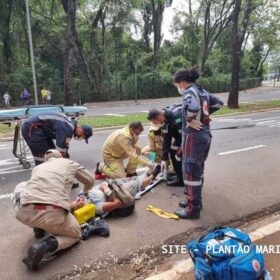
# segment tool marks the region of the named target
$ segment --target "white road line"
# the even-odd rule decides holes
[[[280,119],[280,117],[274,117],[273,118],[269,118],[259,119],[251,120],[248,122],[258,122],[272,120]]]
[[[108,113],[103,115],[112,116],[117,116],[122,117],[127,116],[122,114],[116,114]]]
[[[266,145],[257,145],[259,146],[254,146],[241,149],[235,150],[224,152],[218,153],[218,155],[226,155],[235,153],[242,152],[255,149],[266,147]]]
[[[0,172],[0,175],[2,175],[14,173],[23,172],[29,171],[32,169],[23,169],[23,168],[18,170],[14,170],[8,171]]]
[[[215,122],[247,122],[252,120],[253,119],[247,118],[242,119],[226,118],[221,118],[219,119],[214,119]]]
[[[13,193],[9,193],[9,194],[0,195],[0,199],[9,198],[11,198],[12,194]]]

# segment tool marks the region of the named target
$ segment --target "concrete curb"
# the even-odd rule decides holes
[[[276,108],[263,109],[247,112],[240,112],[214,116],[211,118],[213,119],[225,117],[243,115],[250,114],[254,113],[267,112],[271,111],[280,110],[280,108],[278,107],[274,107]],[[111,130],[119,129],[124,127],[124,125],[119,125],[121,126],[104,127],[98,128],[93,128],[93,132],[99,132]],[[13,140],[13,136],[5,137],[1,137],[0,135],[0,142],[14,141]],[[143,123],[144,126],[148,126],[150,124],[146,123]]]
[[[179,278],[183,274],[185,274],[193,270],[194,266],[192,261],[190,258],[188,259],[180,262],[180,263],[173,266],[172,269],[166,271],[150,277],[149,277],[144,280],[175,280]],[[279,231],[280,231],[280,219],[277,221],[264,226],[249,234],[250,237],[253,243],[263,238]]]

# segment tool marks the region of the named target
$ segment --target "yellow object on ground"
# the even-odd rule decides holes
[[[164,218],[171,219],[179,220],[179,217],[177,215],[170,213],[167,212],[159,208],[157,208],[153,206],[149,205],[146,209],[146,210],[154,213],[159,216]]]
[[[81,208],[74,211],[74,215],[77,220],[79,224],[83,224],[84,223],[95,216],[95,205],[93,204],[87,204]]]

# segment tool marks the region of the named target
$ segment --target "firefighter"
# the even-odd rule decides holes
[[[36,269],[45,254],[55,252],[69,247],[80,240],[81,234],[81,228],[74,216],[71,213],[71,193],[72,183],[75,178],[84,184],[83,192],[87,194],[94,184],[94,179],[91,173],[78,163],[62,157],[61,153],[56,150],[48,150],[44,157],[45,162],[37,166],[33,169],[31,177],[29,181],[20,183],[16,187],[12,197],[13,204],[17,220],[28,226],[35,228],[35,238],[43,238],[46,232],[50,234],[39,242],[33,244],[29,247],[27,256],[23,261],[30,270]]]
[[[148,154],[152,152],[156,153],[155,154],[155,158],[154,160],[156,163],[160,163],[161,162],[162,146],[162,131],[161,126],[156,125],[152,123],[151,123],[149,128],[148,137],[149,141],[149,145],[148,145],[142,149],[142,154]]]
[[[137,122],[131,122],[128,127],[114,131],[106,140],[103,146],[103,162],[97,163],[96,176],[97,179],[103,172],[107,177],[114,179],[128,177],[137,176],[136,169],[139,164],[143,166],[148,167],[151,171],[156,167],[155,163],[149,161],[141,156],[141,147],[137,143],[139,136],[143,132],[143,127],[141,122],[135,121]],[[128,158],[129,160],[127,165],[125,169],[123,161]]]
[[[183,101],[182,108],[183,112],[182,117],[182,141],[182,158],[183,176],[184,182],[188,190],[188,195],[185,201],[179,203],[179,206],[185,209],[175,211],[175,214],[184,219],[199,219],[202,202],[202,198],[201,197],[204,178],[204,164],[207,158],[209,152],[212,136],[210,132],[210,119],[209,115],[221,108],[223,106],[223,102],[213,95],[209,93],[194,82],[199,78],[199,73],[196,67],[192,67],[194,68],[178,70],[174,76],[174,85],[177,87],[179,94],[183,96]],[[203,125],[197,128],[195,128],[189,125],[193,121],[199,122]]]
[[[51,112],[30,117],[23,123],[22,130],[22,134],[31,151],[35,161],[35,164],[38,165],[42,163],[44,155],[49,149],[56,149],[61,152],[63,157],[68,157],[68,150],[70,141],[73,136],[76,140],[80,140],[85,139],[86,143],[88,143],[88,138],[92,137],[92,129],[90,126],[86,125],[79,126],[75,120],[69,120],[67,116],[61,113]],[[53,139],[57,140],[56,141],[56,145],[54,144]]]

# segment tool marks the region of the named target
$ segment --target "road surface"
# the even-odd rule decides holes
[[[95,115],[113,115],[120,116],[130,114],[137,112],[146,112],[153,107],[161,109],[169,105],[181,103],[182,98],[178,93],[178,97],[155,99],[148,100],[130,101],[122,101],[98,103],[92,103],[86,104],[88,108],[88,115],[94,116]],[[257,101],[269,100],[276,99],[280,99],[280,87],[260,87],[240,92],[239,99],[241,103],[249,103]],[[228,93],[220,93],[215,95],[218,97],[226,104],[228,96]]]

